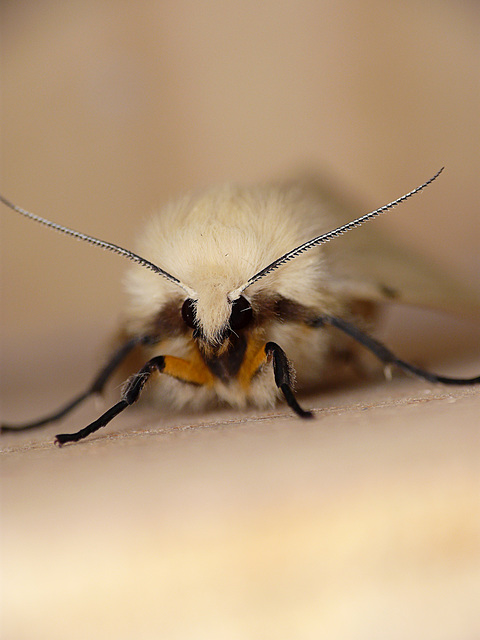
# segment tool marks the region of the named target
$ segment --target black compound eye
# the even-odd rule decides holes
[[[252,321],[253,315],[252,307],[245,297],[241,296],[233,302],[229,323],[232,330],[239,330],[244,328]]]
[[[194,300],[190,299],[186,299],[183,304],[181,314],[182,312],[182,318],[186,325],[194,330],[196,328],[195,317],[195,304]]]

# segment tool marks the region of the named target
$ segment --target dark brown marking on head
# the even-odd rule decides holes
[[[183,301],[181,298],[177,298],[165,304],[153,319],[148,333],[155,336],[159,336],[161,339],[166,338],[184,335],[191,331],[183,321],[181,312]]]
[[[275,309],[277,317],[285,322],[304,322],[311,314],[311,310],[299,303],[283,297],[279,297],[276,302]]]
[[[256,326],[261,326],[271,321],[276,320],[282,322],[305,322],[312,314],[312,310],[299,303],[279,295],[271,296],[259,294],[252,299],[252,306],[254,310],[254,322]]]

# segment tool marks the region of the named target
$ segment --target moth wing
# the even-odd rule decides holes
[[[376,232],[370,234],[363,244],[358,238],[354,243],[345,236],[338,243],[332,261],[333,278],[329,288],[350,298],[367,300],[375,302],[393,302],[437,309],[452,313],[470,316],[480,316],[480,301],[474,291],[470,291],[438,266],[431,263],[408,248],[399,245],[387,236]],[[365,238],[365,231],[359,229]]]
[[[418,254],[412,249],[403,246],[387,235],[376,230],[374,221],[333,240],[325,245],[325,252],[331,265],[332,277],[327,285],[329,290],[348,299],[376,302],[393,302],[437,309],[451,313],[474,317],[480,317],[480,298],[477,292],[473,291],[451,276],[440,267]],[[329,223],[334,228],[352,220],[366,211],[335,193],[329,185],[323,185],[316,179],[310,186],[327,206],[330,218]]]

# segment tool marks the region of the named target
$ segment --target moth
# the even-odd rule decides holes
[[[480,378],[452,378],[435,374],[402,360],[364,329],[374,318],[377,305],[392,299],[407,303],[422,303],[424,296],[439,307],[456,294],[423,270],[416,274],[415,264],[402,262],[402,256],[368,238],[362,245],[361,225],[402,203],[431,184],[443,169],[427,181],[394,201],[343,224],[337,222],[346,212],[313,183],[297,183],[251,187],[228,185],[187,196],[171,204],[151,220],[140,239],[137,253],[73,230],[26,211],[0,196],[4,205],[26,217],[48,227],[120,255],[135,263],[127,273],[126,284],[129,299],[120,343],[86,390],[53,414],[24,425],[2,425],[2,431],[32,429],[60,419],[90,396],[101,392],[112,375],[136,352],[143,365],[127,379],[118,402],[92,423],[74,433],[56,435],[57,445],[78,441],[101,428],[138,399],[153,374],[159,374],[151,390],[158,404],[197,408],[213,404],[225,404],[240,408],[249,404],[262,408],[273,406],[281,396],[297,416],[309,419],[313,414],[300,406],[293,388],[309,389],[332,377],[340,356],[354,352],[357,344],[373,353],[386,366],[394,366],[428,381],[459,385],[479,384]]]

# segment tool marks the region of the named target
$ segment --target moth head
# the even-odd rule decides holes
[[[189,328],[193,329],[193,337],[199,341],[205,348],[220,348],[225,345],[232,334],[236,335],[248,328],[253,319],[253,312],[252,307],[248,299],[242,295],[231,301],[224,294],[215,295],[219,292],[212,288],[210,295],[200,297],[196,300],[188,297],[183,303],[181,312],[183,321]]]

